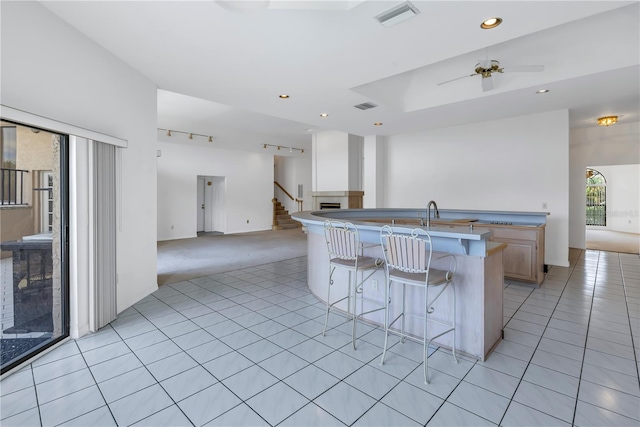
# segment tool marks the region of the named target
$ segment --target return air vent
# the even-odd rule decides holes
[[[377,107],[377,105],[369,102],[367,102],[353,106],[356,108],[362,110],[366,110]]]
[[[393,8],[374,17],[380,24],[386,27],[390,27],[413,17],[420,12],[415,6],[408,1],[407,1]]]

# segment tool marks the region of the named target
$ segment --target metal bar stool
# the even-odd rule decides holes
[[[384,364],[388,341],[389,332],[400,335],[402,344],[406,338],[423,343],[424,373],[425,384],[429,384],[427,375],[428,371],[428,347],[432,340],[450,332],[453,333],[452,354],[455,362],[458,362],[455,353],[455,333],[456,303],[453,279],[457,266],[456,258],[452,255],[446,255],[434,259],[449,259],[450,264],[448,271],[431,268],[432,254],[432,246],[431,237],[427,231],[419,228],[411,230],[410,234],[395,234],[391,226],[385,225],[381,230],[381,242],[385,259],[386,281],[387,295],[391,295],[391,284],[395,282],[403,284],[402,293],[402,312],[390,323],[390,298],[386,298],[387,306],[385,321],[385,344],[380,364]],[[433,305],[449,286],[451,288],[453,305],[453,318],[450,323],[430,318],[430,314],[434,313]],[[424,316],[405,312],[406,300],[406,285],[424,288],[424,304],[425,312]],[[405,330],[405,316],[412,316],[424,318],[424,325],[423,338],[418,338],[408,335]],[[442,332],[429,338],[429,322],[437,323],[448,328]],[[400,331],[389,329],[400,318],[401,326]],[[436,292],[435,297],[430,298],[430,292],[434,287]]]
[[[347,313],[351,315],[353,321],[352,340],[354,351],[356,347],[356,329],[357,317],[362,317],[366,314],[385,309],[387,305],[364,312],[364,301],[373,302],[364,297],[363,284],[377,271],[384,266],[383,259],[363,256],[363,248],[361,244],[358,229],[350,222],[338,222],[327,220],[324,224],[324,232],[329,255],[329,284],[327,294],[327,305],[325,323],[323,333],[325,337],[330,309],[336,304],[347,299]],[[348,271],[348,291],[346,296],[331,303],[330,297],[333,284],[333,275],[336,269],[343,269]],[[361,307],[360,314],[357,314],[357,294],[360,294]],[[357,278],[358,272],[362,274],[360,283]],[[365,272],[369,273],[365,278]],[[385,293],[385,301],[388,299]],[[351,307],[353,301],[353,312]]]

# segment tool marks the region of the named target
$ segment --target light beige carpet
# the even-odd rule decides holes
[[[605,251],[627,253],[636,254],[640,253],[640,234],[619,232],[604,230],[594,230],[590,229],[586,231],[586,248],[591,249]]]
[[[300,228],[288,230],[268,231],[225,235],[204,234],[196,238],[158,242],[157,251],[158,285],[173,283],[194,278],[303,256],[307,255],[307,245],[306,234]]]

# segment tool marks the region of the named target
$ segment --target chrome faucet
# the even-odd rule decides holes
[[[440,216],[437,205],[435,201],[431,200],[428,204],[427,206],[426,213],[426,227],[430,227],[431,212],[431,208],[432,204],[435,210],[434,217],[434,219],[438,219],[441,217]]]

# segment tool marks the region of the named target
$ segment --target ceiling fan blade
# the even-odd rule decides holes
[[[485,77],[487,78],[482,78],[482,79],[481,83],[483,92],[485,92],[493,89],[494,87],[492,77]]]
[[[463,77],[458,77],[450,80],[438,83],[437,85],[441,85],[445,84],[465,78],[470,77],[471,77],[479,75],[480,74],[474,74],[462,76]]]
[[[504,67],[501,72],[542,72],[544,69],[544,65],[532,65],[528,66],[522,66]]]

